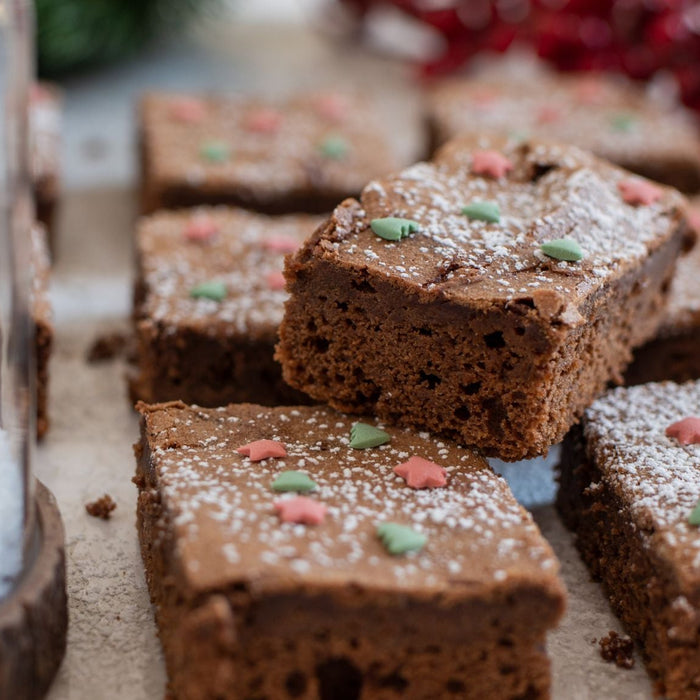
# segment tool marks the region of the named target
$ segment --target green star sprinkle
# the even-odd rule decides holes
[[[500,222],[500,211],[498,206],[495,202],[485,201],[476,201],[462,207],[461,213],[471,219],[484,221],[494,223]]]
[[[320,143],[319,148],[320,152],[325,158],[337,160],[345,157],[349,151],[348,143],[343,138],[336,136],[329,136]]]
[[[227,290],[225,285],[222,281],[210,280],[198,284],[190,290],[190,297],[195,298],[205,298],[217,301],[222,301],[227,295]]]
[[[385,240],[394,241],[398,241],[412,233],[416,232],[419,228],[419,224],[413,220],[394,217],[385,217],[371,220],[370,225],[374,233]]]
[[[428,540],[425,534],[418,532],[407,526],[391,522],[378,524],[377,531],[377,535],[381,540],[386,550],[393,555],[400,555],[410,551],[418,551],[422,549]]]
[[[688,517],[688,521],[690,525],[700,526],[700,499]]]
[[[611,117],[610,122],[613,130],[626,133],[631,131],[634,128],[635,120],[632,115],[624,113],[616,114]]]
[[[575,240],[567,238],[551,240],[541,244],[540,249],[548,256],[555,259],[573,262],[580,261],[583,257],[583,253],[579,245]]]
[[[285,492],[306,492],[311,491],[317,488],[317,483],[306,474],[302,472],[294,470],[289,470],[280,473],[270,487],[276,491]]]
[[[389,434],[382,430],[373,426],[360,422],[356,422],[352,427],[350,433],[350,440],[349,447],[356,449],[362,449],[376,447],[389,442],[391,438]]]
[[[221,141],[211,140],[203,143],[200,148],[200,154],[202,158],[210,162],[220,163],[226,161],[230,156],[230,150],[228,144]]]

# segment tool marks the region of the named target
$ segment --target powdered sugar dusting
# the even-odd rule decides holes
[[[617,493],[623,504],[629,507],[636,526],[673,569],[680,571],[688,566],[687,573],[695,577],[696,585],[700,574],[700,528],[688,524],[688,516],[700,499],[700,445],[680,445],[678,441],[665,435],[666,427],[682,418],[700,415],[700,382],[690,382],[680,385],[669,382],[614,389],[593,404],[586,412],[585,435],[596,464],[602,473],[602,480]]]
[[[224,409],[181,409],[149,413],[153,458],[165,510],[174,521],[178,555],[189,579],[201,587],[214,581],[248,579],[277,582],[291,578],[322,584],[347,583],[349,579],[369,588],[393,587],[430,589],[463,580],[479,585],[519,577],[553,580],[558,565],[530,517],[514,500],[504,480],[493,473],[472,451],[448,446],[430,437],[382,426],[392,435],[392,442],[375,449],[355,450],[347,446],[353,420],[324,408],[231,407]],[[280,471],[297,468],[309,474],[319,486],[309,495],[329,508],[322,525],[306,526],[280,522],[273,505],[278,496],[269,487]],[[447,468],[448,487],[428,490],[410,489],[392,470],[410,454],[418,454]],[[420,553],[394,558],[385,552],[376,535],[377,523],[394,520],[428,534],[428,543]],[[277,440],[285,444],[288,456],[252,464],[234,450],[242,441],[256,437]],[[206,570],[196,566],[206,558]]]

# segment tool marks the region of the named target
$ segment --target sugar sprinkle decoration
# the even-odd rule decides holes
[[[330,93],[329,94],[321,95],[316,98],[314,102],[315,109],[320,116],[330,121],[339,122],[343,119],[345,110],[347,109],[346,101],[341,95]]]
[[[393,241],[398,241],[419,230],[420,227],[418,222],[408,219],[395,217],[374,218],[370,223],[371,229],[376,235],[386,240]]]
[[[635,125],[635,119],[631,114],[623,113],[619,113],[611,116],[610,120],[610,124],[613,130],[624,133],[632,131]]]
[[[230,156],[230,150],[228,144],[222,141],[214,140],[210,140],[202,143],[200,149],[200,154],[202,158],[210,162],[217,163],[225,162]]]
[[[541,244],[540,249],[543,253],[549,257],[559,260],[571,262],[575,262],[580,261],[583,257],[583,252],[577,241],[569,238],[563,238],[545,242]]]
[[[559,121],[562,117],[562,110],[558,107],[550,105],[546,105],[539,110],[536,116],[537,122],[540,124],[550,124]]]
[[[204,102],[195,98],[179,98],[172,102],[170,106],[169,112],[172,119],[178,122],[188,124],[197,124],[203,122],[206,116],[206,108]]]
[[[623,201],[631,205],[649,205],[661,198],[663,194],[663,190],[650,182],[636,178],[631,178],[618,182],[618,189],[622,195]]]
[[[247,444],[240,447],[235,450],[240,454],[249,457],[251,462],[257,462],[269,458],[279,458],[287,456],[286,447],[280,442],[267,439],[261,439]]]
[[[267,286],[270,290],[277,291],[285,289],[286,281],[284,276],[281,271],[272,271],[267,274],[265,279]]]
[[[386,522],[378,525],[377,530],[377,534],[389,554],[396,555],[400,555],[408,552],[412,552],[421,550],[427,542],[427,536],[407,526],[392,522]]]
[[[404,479],[409,487],[414,489],[435,488],[444,487],[447,483],[446,470],[433,462],[417,456],[413,456],[408,461],[398,465],[394,469],[394,473]]]
[[[495,150],[483,150],[481,151],[475,151],[472,156],[472,173],[480,175],[486,175],[495,178],[501,178],[508,172],[513,169],[513,164],[507,157]]]
[[[691,512],[688,517],[688,524],[696,526],[700,526],[700,499]]]
[[[258,109],[248,115],[245,121],[245,128],[250,131],[265,134],[271,134],[278,131],[282,123],[282,118],[279,112],[272,109]]]
[[[278,499],[274,502],[274,506],[278,514],[281,521],[303,524],[314,525],[320,524],[323,520],[327,512],[327,508],[324,504],[304,496],[295,496],[291,498]]]
[[[183,230],[183,234],[185,239],[192,242],[208,242],[220,232],[219,224],[210,217],[206,215],[198,215],[196,214],[187,221]]]
[[[676,438],[681,445],[700,444],[700,417],[687,417],[679,421],[675,422],[667,427],[665,433],[669,437]]]
[[[298,240],[291,236],[277,235],[279,236],[271,236],[265,239],[261,243],[262,247],[273,252],[289,253],[294,252],[298,249],[300,244]]]
[[[483,221],[493,223],[500,223],[500,210],[497,203],[489,201],[475,201],[462,207],[461,213],[470,219]]]
[[[356,449],[363,449],[376,447],[387,443],[391,440],[391,436],[386,432],[374,426],[362,422],[358,422],[351,426],[349,447]]]
[[[322,141],[319,145],[319,151],[325,158],[333,160],[339,160],[345,158],[349,151],[349,147],[345,139],[339,136],[329,136]]]
[[[288,470],[280,473],[278,477],[273,482],[270,487],[274,490],[284,492],[304,492],[311,491],[317,488],[317,483],[306,474],[297,470]]]
[[[199,283],[190,289],[190,297],[195,298],[204,298],[216,301],[222,301],[227,295],[227,288],[223,281],[210,280]]]

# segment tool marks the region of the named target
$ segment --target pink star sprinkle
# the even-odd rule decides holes
[[[600,81],[595,79],[586,79],[588,80],[583,80],[576,86],[575,95],[579,102],[585,104],[596,104],[604,102],[603,87]]]
[[[411,488],[415,489],[430,488],[436,488],[445,486],[447,482],[445,469],[434,463],[417,456],[413,456],[406,462],[401,464],[394,468],[394,472],[405,480],[407,485]]]
[[[288,499],[279,499],[274,502],[274,506],[279,515],[281,521],[285,522],[300,523],[312,525],[316,525],[321,523],[326,515],[327,509],[325,505],[305,496],[296,496]]]
[[[183,230],[183,234],[186,240],[196,242],[207,242],[219,233],[219,225],[207,215],[195,215],[187,222]]]
[[[170,116],[175,120],[184,123],[193,124],[200,123],[206,118],[206,109],[204,103],[200,100],[193,98],[180,98],[172,103],[170,107]]]
[[[298,248],[300,244],[298,240],[290,236],[278,235],[280,236],[272,236],[262,241],[262,246],[266,249],[275,252],[281,252],[286,253],[295,252]]]
[[[266,282],[269,289],[274,290],[281,290],[285,288],[286,281],[282,272],[271,272],[266,275]]]
[[[287,455],[286,449],[282,443],[275,441],[264,439],[255,441],[240,447],[236,451],[241,454],[249,457],[251,462],[257,462],[269,458],[281,458]]]
[[[502,177],[513,168],[512,162],[500,153],[492,150],[474,151],[472,158],[472,172],[481,175],[487,175],[491,177],[498,178]]]
[[[663,192],[660,188],[648,181],[635,178],[632,178],[618,182],[618,188],[625,202],[632,205],[649,205],[661,198]]]
[[[260,109],[249,115],[246,121],[246,128],[251,131],[261,133],[273,133],[277,131],[281,125],[282,119],[281,115],[277,112],[271,109]]]
[[[544,124],[553,123],[559,121],[562,117],[562,112],[560,108],[548,105],[540,109],[537,114],[537,123]]]
[[[665,432],[666,436],[676,438],[680,444],[684,445],[693,444],[700,444],[700,417],[687,417],[670,425]]]
[[[315,104],[315,108],[319,115],[331,121],[338,122],[342,121],[347,107],[346,101],[341,95],[335,94],[327,94],[316,97]]]

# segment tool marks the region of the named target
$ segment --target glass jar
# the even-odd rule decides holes
[[[36,536],[34,519],[33,480],[31,474],[31,456],[34,439],[34,419],[35,415],[33,333],[30,317],[30,228],[33,216],[33,207],[30,193],[28,135],[28,101],[30,80],[33,74],[33,19],[31,3],[26,0],[0,0],[0,600],[6,596],[29,563]]]

